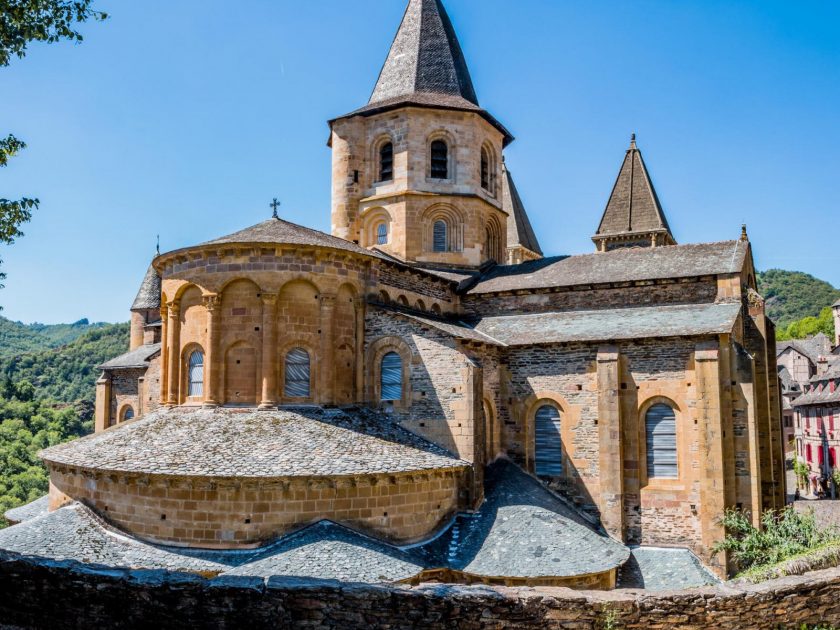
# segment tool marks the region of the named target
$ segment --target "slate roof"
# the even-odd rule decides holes
[[[725,241],[725,242],[624,249],[582,255],[553,257],[527,262],[518,265],[498,266],[488,271],[467,293],[474,294],[583,285],[629,282],[647,280],[684,278],[711,275],[738,273],[743,269],[750,243],[741,241]]]
[[[697,557],[688,549],[670,548],[638,547],[631,549],[630,560],[619,569],[617,588],[643,589],[656,591],[684,589],[716,584],[720,581],[708,570],[704,567]]]
[[[825,356],[831,354],[831,342],[827,336],[823,332],[808,338],[799,340],[789,340],[777,343],[777,357],[789,349],[793,349],[806,357],[816,364],[820,356]]]
[[[570,311],[481,318],[475,325],[476,330],[506,345],[531,345],[540,343],[586,342],[719,334],[731,332],[741,311],[740,303],[706,304],[640,307],[591,311]]]
[[[361,247],[350,241],[278,218],[272,218],[268,220],[228,235],[201,244],[201,246],[210,245],[220,245],[240,243],[310,245],[347,251],[368,256],[379,256],[376,253]]]
[[[4,515],[7,520],[12,523],[21,523],[36,517],[47,513],[49,502],[49,496],[46,495],[42,497],[24,505],[6,511]]]
[[[161,351],[161,343],[155,343],[141,346],[132,351],[114,358],[99,366],[99,369],[120,369],[141,368],[148,367],[150,360]]]
[[[161,279],[154,267],[150,265],[145,275],[131,308],[130,310],[159,309],[161,305]]]
[[[478,112],[504,134],[507,143],[513,140],[511,133],[493,117],[480,107],[459,41],[441,0],[410,0],[402,21],[367,105],[344,116],[369,115],[408,105]]]
[[[628,559],[629,551],[624,545],[596,530],[572,508],[549,491],[538,481],[507,460],[499,460],[487,468],[485,486],[485,500],[476,515],[463,517],[443,535],[421,550],[431,563],[450,567],[471,575],[490,577],[522,577],[526,578],[572,576],[606,571],[618,567]]]
[[[422,315],[409,311],[377,305],[376,308],[436,330],[453,337],[467,341],[477,342],[489,345],[500,346],[504,345],[496,340],[478,331],[462,322]]]
[[[509,170],[505,165],[503,169],[502,199],[504,211],[508,213],[507,226],[507,247],[521,246],[541,256],[543,253],[526,212],[522,201]]]
[[[613,188],[600,224],[595,236],[608,236],[626,234],[661,232],[672,234],[641,154],[636,145],[634,134]]]
[[[49,462],[88,469],[180,476],[259,478],[302,476],[332,476],[405,472],[416,470],[461,468],[469,465],[440,448],[401,428],[386,416],[364,409],[345,410],[314,408],[279,409],[268,411],[229,408],[211,409],[181,407],[173,409],[160,409],[139,419],[119,425],[115,428],[41,451],[40,456]]]

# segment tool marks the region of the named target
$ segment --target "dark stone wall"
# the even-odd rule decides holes
[[[0,627],[67,629],[112,628],[246,628],[250,630],[291,628],[363,630],[422,628],[426,630],[461,629],[592,629],[610,627],[623,629],[690,628],[695,630],[797,628],[802,624],[834,624],[840,620],[840,569],[831,569],[750,586],[726,585],[668,593],[574,591],[564,588],[518,588],[444,585],[396,586],[371,586],[279,578],[204,579],[198,576],[151,571],[96,570],[73,563],[38,564],[29,560],[0,553]]]

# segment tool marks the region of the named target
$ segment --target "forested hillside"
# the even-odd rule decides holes
[[[129,324],[102,324],[92,327],[86,323],[61,327],[47,327],[49,343],[75,333],[75,338],[64,346],[0,357],[0,528],[5,525],[2,515],[6,510],[39,497],[48,491],[47,471],[35,454],[41,449],[91,432],[95,381],[100,373],[95,367],[128,350]],[[43,336],[38,343],[45,343]]]
[[[766,300],[768,315],[776,324],[778,330],[785,329],[793,323],[808,317],[817,318],[825,308],[829,307],[840,298],[840,290],[836,289],[829,283],[805,273],[772,269],[758,274],[758,289]]]
[[[112,358],[128,351],[129,324],[104,324],[84,332],[73,341],[63,347],[22,354],[10,357],[0,357],[0,374],[14,382],[25,380],[34,385],[37,398],[69,403],[82,399],[92,401],[94,396],[94,385],[98,375],[97,366]]]
[[[0,359],[24,353],[59,347],[68,344],[90,330],[104,327],[107,324],[90,324],[86,318],[72,324],[47,325],[38,323],[30,324],[25,324],[0,317]]]

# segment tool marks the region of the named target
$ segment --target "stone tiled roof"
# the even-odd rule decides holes
[[[226,236],[203,243],[200,245],[219,245],[245,243],[268,244],[310,245],[347,251],[368,256],[379,256],[376,253],[361,247],[350,241],[278,218],[272,218],[268,220]]]
[[[488,271],[468,292],[472,294],[571,286],[704,276],[709,275],[739,273],[745,264],[749,243],[740,241],[641,248],[623,249],[583,255],[547,258],[523,263],[518,265],[498,266]]]
[[[777,344],[777,357],[789,349],[793,349],[809,359],[816,364],[820,356],[825,356],[831,354],[831,342],[827,336],[823,332],[805,339],[783,341]]]
[[[440,0],[410,0],[402,21],[367,105],[345,116],[369,115],[403,106],[431,107],[475,112],[480,114],[503,133],[508,143],[514,138],[497,120],[480,107],[463,53],[450,20]]]
[[[623,564],[629,558],[629,550],[623,545],[595,529],[573,509],[550,492],[538,481],[508,461],[500,460],[487,468],[485,501],[475,516],[462,518],[442,536],[421,550],[431,561],[472,575],[491,577],[564,577],[608,571]]]
[[[307,578],[339,580],[349,582],[381,583],[407,580],[419,574],[424,568],[421,560],[411,553],[358,533],[335,523],[325,520],[283,538],[261,557],[230,570],[225,575],[269,577],[279,575]]]
[[[490,345],[498,346],[505,345],[491,338],[462,322],[422,315],[414,312],[378,305],[376,308],[391,313],[422,325],[442,332],[453,337],[464,340],[477,342]]]
[[[630,147],[627,151],[602,219],[595,236],[605,236],[640,233],[663,232],[670,234],[670,229],[640,152],[637,147],[634,134]]]
[[[508,213],[507,226],[507,247],[513,247],[520,246],[542,256],[542,251],[510,172],[505,166],[503,172],[502,193],[503,209]]]
[[[161,351],[161,343],[159,343],[140,346],[134,350],[110,360],[99,366],[99,369],[117,369],[140,368],[148,367],[150,360]]]
[[[4,515],[7,520],[12,523],[20,523],[42,515],[47,513],[49,502],[49,496],[46,495],[42,497],[26,504],[6,511]]]
[[[110,430],[46,449],[39,454],[45,461],[88,469],[180,476],[262,478],[300,476],[332,476],[406,472],[416,470],[460,468],[468,465],[440,448],[401,428],[385,416],[365,409],[333,410],[314,408],[281,409],[269,411],[224,408],[213,410],[181,407],[173,409],[161,409]]]
[[[506,345],[529,345],[539,343],[584,342],[717,334],[731,332],[741,311],[739,303],[639,307],[590,311],[571,311],[491,317],[480,319],[475,326],[476,330]]]
[[[627,563],[622,566],[619,572],[617,587],[652,590],[656,591],[684,589],[716,584],[720,581],[708,570],[704,567],[697,557],[688,549],[670,548],[636,547],[631,550],[631,556]]]
[[[145,275],[131,308],[131,310],[159,309],[161,305],[161,279],[154,267],[150,265]]]

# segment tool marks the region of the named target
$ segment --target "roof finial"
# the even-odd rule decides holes
[[[631,135],[631,149],[635,149],[636,147],[636,135],[637,134],[633,133]]]
[[[278,201],[275,197],[270,205],[270,206],[273,210],[273,215],[271,216],[275,219],[279,219],[278,210],[282,203]]]
[[[749,240],[747,230],[747,226],[745,222],[744,224],[742,224],[740,241],[744,242],[748,242]]]
[[[160,256],[160,235],[158,234],[156,238],[156,256]]]

